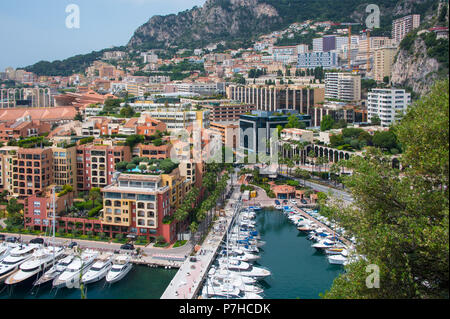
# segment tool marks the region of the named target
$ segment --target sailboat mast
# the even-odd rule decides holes
[[[55,198],[56,188],[54,185],[53,190],[53,226],[52,224],[53,232],[53,250],[52,248],[53,254],[53,264],[55,260],[55,227],[56,213],[55,204],[56,200]]]

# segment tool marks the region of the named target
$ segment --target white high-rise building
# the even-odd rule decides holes
[[[411,103],[411,95],[403,89],[397,89],[393,88],[389,89],[381,89],[377,88],[368,93],[367,105],[368,113],[368,121],[371,122],[372,118],[377,115],[381,120],[381,126],[387,127],[396,122],[402,115],[406,113],[407,108]]]
[[[317,38],[313,39],[313,52],[322,52],[323,50],[323,38]]]
[[[357,102],[361,100],[361,76],[356,74],[347,73],[343,73],[327,72],[325,75],[325,99],[333,99],[342,101],[353,102]]]

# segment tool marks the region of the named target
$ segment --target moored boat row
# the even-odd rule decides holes
[[[253,206],[242,210],[236,217],[219,252],[214,265],[210,269],[205,283],[202,290],[202,297],[208,299],[262,299],[263,289],[257,282],[271,275],[270,271],[264,267],[256,266],[253,263],[261,257],[258,254],[266,242],[260,241],[260,237],[255,227],[256,223],[254,220],[256,216],[254,211],[260,209],[260,207]]]

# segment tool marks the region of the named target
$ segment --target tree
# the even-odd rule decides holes
[[[134,147],[135,146],[140,143],[144,142],[145,139],[144,138],[142,135],[131,135],[127,137],[126,140],[125,144],[129,146],[131,151]]]
[[[81,121],[82,123],[83,119],[83,118],[82,116],[78,111],[75,117],[74,116],[74,121]]]
[[[116,170],[121,171],[125,170],[128,164],[128,162],[124,161],[122,162],[120,162],[116,164]]]
[[[133,108],[129,106],[125,106],[120,110],[120,114],[122,117],[131,118],[135,113],[134,109]]]
[[[321,130],[322,131],[326,131],[332,129],[334,124],[334,120],[330,115],[326,115],[322,118],[320,126]]]
[[[93,187],[95,188],[91,188],[91,190],[89,192],[89,197],[91,201],[92,199],[92,208],[96,207],[95,206],[95,201],[101,199],[101,192],[99,187]]]
[[[381,120],[378,115],[374,115],[371,119],[371,125],[377,126],[381,125]]]
[[[388,131],[376,132],[373,137],[372,141],[374,146],[375,146],[388,151],[394,148],[399,149],[398,141],[396,136],[394,132],[391,130]]]
[[[136,164],[130,163],[128,165],[127,163],[126,169],[130,171],[135,169],[137,167]]]
[[[6,210],[8,214],[6,221],[5,219],[5,223],[8,227],[15,228],[23,228],[24,224],[23,214],[21,213],[23,209],[23,205],[18,203],[17,199],[13,198],[12,197],[9,201],[7,207],[6,205]]]
[[[400,160],[403,167],[403,171],[393,168],[388,159],[377,149],[369,147],[364,157],[354,156],[344,165],[353,170],[353,174],[344,179],[345,185],[349,187],[355,200],[354,207],[341,207],[328,204],[328,212],[345,228],[348,235],[358,238],[356,246],[357,253],[366,257],[346,265],[346,272],[335,280],[331,289],[324,296],[328,298],[400,298],[404,299],[419,298],[449,298],[449,239],[448,235],[449,221],[449,83],[447,79],[436,84],[430,93],[409,108],[403,120],[394,127],[404,151]],[[379,267],[380,284],[378,289],[368,289],[365,284],[367,276],[366,267],[371,264],[375,264]]]

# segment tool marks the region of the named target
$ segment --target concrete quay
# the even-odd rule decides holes
[[[161,297],[161,299],[195,299],[201,292],[200,290],[212,263],[213,263],[220,247],[236,213],[240,211],[241,207],[241,195],[238,187],[234,187],[232,195],[225,208],[226,216],[218,219],[214,224],[212,230],[207,236],[204,241],[200,251],[194,256],[187,259],[180,268],[175,276],[170,283]]]

